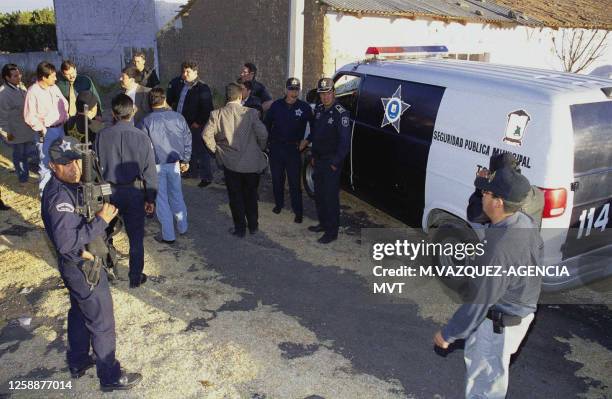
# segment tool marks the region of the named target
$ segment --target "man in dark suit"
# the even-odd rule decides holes
[[[267,161],[262,149],[266,148],[268,134],[266,128],[260,120],[258,112],[241,104],[242,96],[242,86],[237,83],[230,83],[226,88],[227,104],[222,108],[212,112],[209,120],[204,129],[203,136],[206,146],[216,155],[218,163],[223,165],[234,227],[230,232],[237,237],[244,237],[247,226],[252,235],[258,230],[258,214],[257,195],[260,173],[267,165]]]
[[[122,93],[128,95],[133,101],[136,111],[133,120],[135,125],[136,124],[140,123],[144,117],[151,112],[151,111],[148,101],[148,93],[150,89],[135,82],[138,75],[137,69],[133,66],[128,66],[123,69],[119,79],[122,89]]]
[[[257,97],[252,95],[253,85],[251,81],[247,81],[245,82],[241,82],[242,88],[242,95],[243,99],[241,104],[246,107],[256,109],[260,115],[260,119],[264,118],[263,117],[263,110],[261,100]]]
[[[133,55],[132,61],[138,72],[136,78],[136,82],[141,85],[145,87],[152,88],[156,87],[160,82],[156,72],[154,68],[150,68],[146,66],[146,58],[144,52],[137,51]]]
[[[187,122],[192,134],[193,153],[192,154],[190,170],[198,173],[201,180],[198,187],[207,187],[213,180],[211,165],[211,156],[205,147],[202,138],[202,130],[208,121],[210,114],[213,109],[212,93],[209,87],[198,78],[198,66],[196,62],[190,61],[185,61],[182,65],[182,72],[181,76],[175,78],[169,83],[167,91],[167,101],[173,110],[183,115]]]

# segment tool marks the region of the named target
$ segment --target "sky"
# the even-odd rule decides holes
[[[41,8],[53,8],[53,0],[0,0],[0,13],[4,13],[18,11],[28,11]]]

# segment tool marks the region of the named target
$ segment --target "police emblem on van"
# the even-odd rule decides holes
[[[403,113],[411,107],[411,105],[404,102],[401,98],[401,84],[396,90],[392,97],[386,98],[380,98],[383,104],[384,112],[384,117],[382,122],[381,127],[391,124],[399,134],[400,128],[401,117]]]
[[[531,118],[524,110],[518,110],[512,112],[508,114],[508,121],[503,142],[515,146],[522,146],[522,142],[524,137],[526,128]]]

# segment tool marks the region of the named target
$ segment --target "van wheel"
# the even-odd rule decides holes
[[[315,194],[314,180],[313,177],[314,169],[311,163],[312,155],[309,149],[304,154],[304,158],[302,172],[302,180],[304,189],[310,198],[314,198]]]
[[[430,234],[430,238],[432,242],[442,244],[442,246],[455,245],[459,243],[477,243],[478,239],[474,232],[463,221],[449,216],[438,221],[437,225],[432,227]],[[462,266],[472,264],[471,259],[467,258],[459,259],[450,255],[439,254],[433,259],[435,264],[441,266]],[[465,278],[455,277],[442,278],[443,283],[448,287],[457,293],[463,293],[468,282]]]
[[[440,243],[444,246],[449,244],[454,245],[458,243],[478,243],[478,238],[477,237],[470,227],[460,220],[452,217],[445,217],[437,222],[435,226],[432,226],[432,230],[430,234],[430,239],[436,243]],[[458,259],[450,255],[446,256],[442,254],[435,259],[439,265],[465,265],[467,260],[468,259]]]

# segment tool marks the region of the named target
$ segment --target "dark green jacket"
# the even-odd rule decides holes
[[[103,110],[101,100],[96,88],[92,80],[88,76],[84,75],[78,74],[75,81],[74,85],[74,89],[78,97],[78,93],[84,91],[91,91],[98,100],[98,114],[102,115],[101,114]],[[58,74],[58,79],[56,83],[62,93],[66,99],[70,102],[69,94],[70,86],[68,81],[64,78]]]

